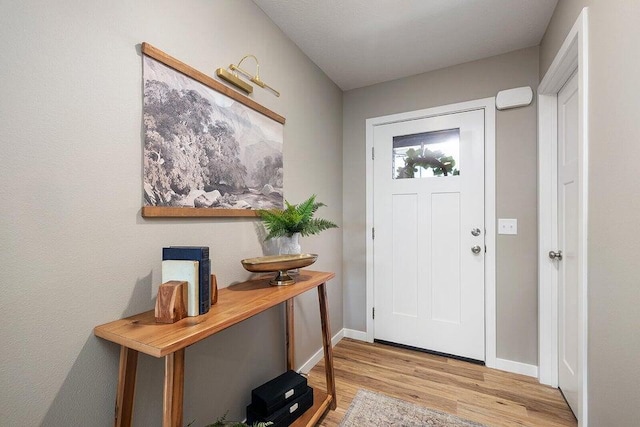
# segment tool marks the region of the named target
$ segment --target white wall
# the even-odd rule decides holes
[[[540,77],[544,75],[564,39],[584,6],[589,7],[589,159],[588,258],[588,396],[589,426],[636,426],[640,417],[640,365],[638,361],[640,353],[640,288],[638,276],[637,259],[640,253],[639,224],[640,199],[638,195],[640,148],[638,137],[640,133],[640,83],[640,57],[637,53],[640,42],[640,28],[637,23],[640,12],[640,2],[628,0],[606,1],[560,0],[541,44]]]
[[[321,215],[340,223],[342,210],[342,92],[249,0],[124,1],[66,0],[61,2],[29,1],[0,3],[0,137],[2,148],[0,175],[0,250],[2,255],[0,351],[0,423],[4,426],[85,426],[112,425],[119,347],[93,336],[93,326],[153,308],[153,290],[160,282],[160,249],[169,244],[210,245],[213,268],[222,286],[248,278],[238,261],[262,254],[253,219],[142,219],[142,78],[139,45],[144,40],[212,76],[216,68],[238,61],[247,52],[260,58],[262,78],[283,93],[280,99],[258,88],[253,99],[285,117],[285,197],[295,203],[314,193],[330,207],[321,209]],[[230,418],[242,419],[251,389],[284,369],[283,311],[276,308],[187,350],[185,424],[193,420],[202,426],[228,411]],[[303,250],[320,254],[315,269],[336,271],[336,277],[328,286],[331,321],[334,332],[342,328],[342,233],[340,229],[302,240]],[[160,425],[163,361],[142,355],[139,364],[135,425]],[[296,340],[299,365],[322,346],[316,294],[311,292],[297,300]]]
[[[535,90],[538,84],[538,48],[533,47],[497,56],[346,92],[344,96],[343,170],[344,178],[344,247],[345,327],[364,331],[366,323],[365,304],[365,239],[371,238],[365,227],[365,120],[369,118],[493,96],[500,90],[529,85]],[[536,148],[536,103],[523,108],[497,112],[496,197],[498,218],[518,218],[518,236],[497,236],[497,357],[537,365],[537,228],[536,199],[537,195]]]

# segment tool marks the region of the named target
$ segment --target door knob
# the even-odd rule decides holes
[[[471,230],[471,234],[474,236],[479,236],[481,234],[481,230],[478,228],[474,228]]]
[[[556,259],[559,261],[561,261],[563,259],[562,250],[561,250],[556,251],[558,252],[550,251],[548,255],[551,260]]]
[[[476,245],[472,247],[471,250],[474,254],[479,254],[481,251],[481,247],[478,245]]]

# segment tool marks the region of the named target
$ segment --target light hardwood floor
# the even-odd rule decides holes
[[[375,343],[371,344],[344,338],[334,349],[334,361],[338,406],[335,411],[329,410],[320,422],[320,426],[338,426],[358,389],[363,388],[399,398],[416,404],[452,414],[490,426],[577,426],[576,421],[558,390],[538,383],[537,379],[487,368],[482,366],[447,358]],[[310,386],[325,389],[324,365],[322,360],[309,374]]]

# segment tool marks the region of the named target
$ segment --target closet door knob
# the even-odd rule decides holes
[[[561,261],[563,259],[562,250],[558,250],[557,252],[551,251],[550,251],[548,255],[551,260],[557,259],[559,261]]]

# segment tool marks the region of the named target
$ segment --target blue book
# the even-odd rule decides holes
[[[199,312],[200,315],[207,313],[210,309],[211,305],[211,294],[210,296],[211,286],[210,280],[211,274],[211,260],[209,259],[199,260],[200,266],[199,279],[200,283],[199,294],[199,305],[200,303]]]
[[[195,260],[199,261],[209,259],[209,247],[191,246],[172,246],[163,248],[163,260]]]
[[[209,247],[193,246],[172,246],[163,248],[163,260],[190,260],[199,261],[199,314],[204,314],[209,311],[211,304],[210,286],[211,264],[209,257]]]

